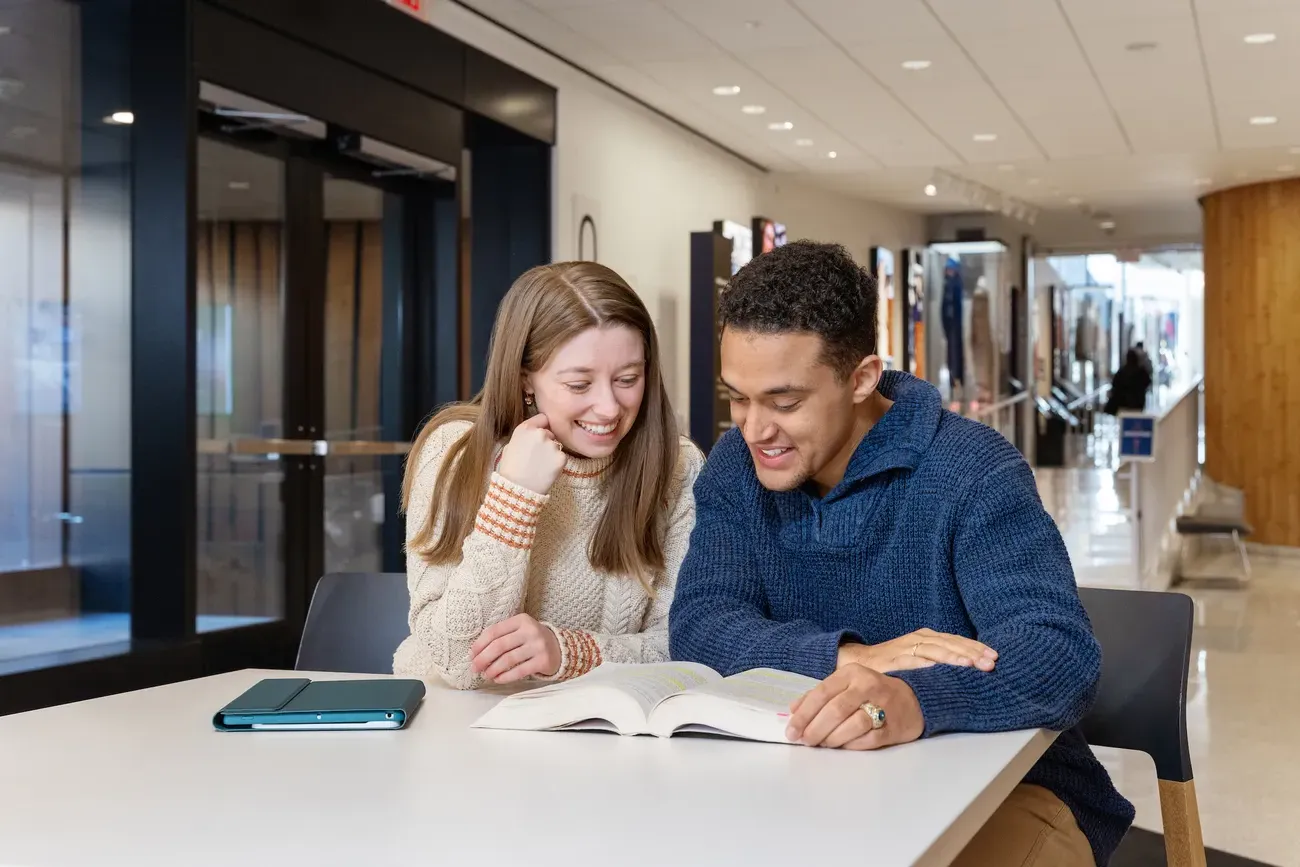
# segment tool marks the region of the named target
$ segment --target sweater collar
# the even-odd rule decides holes
[[[902,371],[885,371],[878,387],[879,393],[893,402],[892,406],[860,442],[850,460],[843,479],[830,494],[834,494],[878,474],[896,469],[912,470],[917,467],[936,434],[943,410],[939,391],[930,383]]]
[[[568,454],[561,476],[573,487],[597,487],[603,482],[603,477],[613,462],[612,456],[593,459]],[[501,442],[497,446],[493,464],[494,471],[499,468],[504,449],[505,443]]]
[[[594,459],[576,456],[569,454],[563,472],[569,483],[578,487],[595,486],[600,484],[601,478],[612,464],[612,456]]]

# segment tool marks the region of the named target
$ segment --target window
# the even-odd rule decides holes
[[[117,4],[78,5],[60,0],[18,0],[0,6],[0,261],[0,670],[54,664],[96,646],[124,642],[129,637],[130,309],[129,115],[127,41]]]

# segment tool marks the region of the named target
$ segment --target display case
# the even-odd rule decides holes
[[[939,388],[945,402],[957,412],[976,413],[984,406],[1010,396],[1006,370],[1012,337],[1008,247],[998,240],[974,241],[931,243],[925,256],[925,284],[933,289],[924,300],[925,318],[931,325],[925,332],[926,354],[933,362],[926,366],[925,377]]]

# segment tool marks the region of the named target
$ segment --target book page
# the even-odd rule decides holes
[[[722,679],[716,672],[703,665],[670,662],[650,664],[605,664],[574,680],[521,692],[503,699],[474,723],[475,728],[513,728],[535,730],[568,727],[592,728],[587,722],[604,720],[623,735],[641,732],[651,709],[665,698]]]
[[[715,695],[756,710],[767,712],[786,713],[792,703],[818,684],[818,680],[798,674],[771,669],[753,669],[692,689],[690,693]]]
[[[608,686],[615,688],[633,698],[647,716],[654,707],[665,698],[695,688],[722,681],[718,675],[707,667],[689,663],[674,663],[635,664],[621,666],[608,673]],[[595,674],[601,671],[603,666],[588,676],[595,680]]]

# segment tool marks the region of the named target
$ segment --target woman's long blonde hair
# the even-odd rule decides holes
[[[620,276],[605,266],[590,262],[566,262],[536,267],[519,276],[502,301],[493,327],[484,387],[469,403],[451,404],[436,413],[417,436],[407,463],[402,493],[403,510],[408,510],[418,455],[433,430],[450,422],[469,421],[473,426],[448,449],[437,478],[431,507],[424,523],[411,537],[407,549],[434,564],[458,562],[463,542],[473,528],[477,512],[486,494],[494,451],[527,417],[523,402],[522,375],[539,371],[561,346],[588,328],[623,325],[642,334],[645,350],[645,387],[640,409],[629,432],[617,448],[603,480],[608,499],[589,548],[589,559],[594,568],[614,575],[634,577],[649,590],[655,574],[664,569],[663,536],[665,507],[680,448],[677,427],[661,374],[659,346],[651,318],[642,301]],[[441,519],[442,529],[435,539],[435,524]]]

